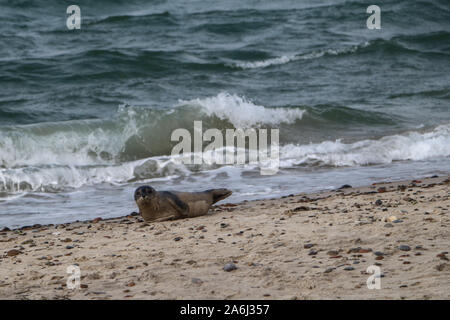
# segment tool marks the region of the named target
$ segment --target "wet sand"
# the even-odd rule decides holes
[[[276,199],[252,201],[235,204],[216,205],[208,216],[190,219],[146,224],[137,214],[106,220],[99,219],[57,225],[25,227],[17,230],[4,230],[0,232],[0,299],[7,299],[450,299],[450,222],[449,177],[437,177],[393,183],[379,183],[361,188],[345,188],[331,192],[293,195]],[[67,267],[71,265],[79,266],[81,274],[80,288],[67,288]],[[368,289],[366,281],[373,274],[366,272],[369,266],[379,267],[381,289]]]

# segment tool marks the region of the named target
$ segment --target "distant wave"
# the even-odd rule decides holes
[[[450,32],[434,32],[422,34],[397,36],[390,39],[376,39],[352,46],[339,48],[332,48],[314,51],[306,53],[301,53],[289,54],[262,60],[239,62],[230,63],[233,68],[248,69],[264,68],[275,65],[283,65],[295,61],[316,59],[328,56],[338,56],[352,54],[369,51],[382,51],[386,53],[400,53],[398,52],[423,53],[445,55],[449,55],[449,48],[448,44],[450,37]]]
[[[284,64],[288,63],[292,61],[302,60],[306,60],[319,58],[328,55],[335,56],[343,54],[347,54],[355,52],[360,49],[369,46],[369,42],[364,42],[366,43],[345,48],[335,49],[329,49],[316,51],[308,53],[285,55],[278,57],[257,61],[249,62],[240,62],[232,64],[236,67],[244,69],[264,68],[269,66],[276,65]]]

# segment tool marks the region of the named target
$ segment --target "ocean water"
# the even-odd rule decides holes
[[[132,194],[137,185],[150,184],[157,189],[192,191],[225,186],[234,191],[231,202],[336,188],[343,184],[362,185],[377,181],[450,174],[450,6],[447,0],[417,1],[405,0],[381,1],[381,30],[369,30],[366,25],[368,2],[335,0],[321,1],[200,1],[196,0],[172,1],[117,0],[113,1],[76,1],[81,10],[81,30],[68,30],[66,9],[73,2],[50,0],[14,0],[0,2],[0,228],[121,216],[137,210]],[[256,165],[182,165],[171,156],[171,133],[179,127],[192,131],[194,121],[203,121],[203,129],[256,128],[278,128],[280,137],[280,171],[275,175],[263,176]]]

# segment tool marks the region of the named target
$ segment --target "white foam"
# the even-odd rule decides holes
[[[118,185],[127,183],[139,177],[143,179],[151,177],[173,177],[191,173],[183,164],[168,157],[154,157],[115,165],[77,166],[68,166],[28,167],[9,169],[0,169],[0,191],[15,193],[30,191],[55,192],[64,190],[68,188],[79,188],[83,186],[107,183]]]
[[[411,132],[401,135],[386,136],[378,140],[365,140],[347,144],[343,143],[339,140],[306,145],[287,145],[280,148],[280,156],[283,160],[280,166],[287,167],[295,165],[313,164],[335,166],[353,166],[391,163],[395,161],[413,160],[416,161],[439,157],[446,157],[450,156],[450,124],[440,126],[429,132]]]
[[[180,105],[200,106],[202,112],[209,116],[215,116],[223,120],[227,120],[233,124],[236,128],[247,128],[263,124],[274,125],[285,123],[286,124],[291,124],[301,119],[305,111],[298,108],[270,108],[258,105],[243,97],[233,94],[222,92],[216,96],[199,99],[199,98],[187,101],[180,100]]]

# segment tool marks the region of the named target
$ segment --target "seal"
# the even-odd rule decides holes
[[[162,221],[179,219],[196,217],[206,215],[213,204],[230,196],[232,191],[225,189],[212,189],[200,192],[157,191],[150,186],[142,186],[137,188],[134,194],[134,198],[139,208],[140,213],[145,221]]]

